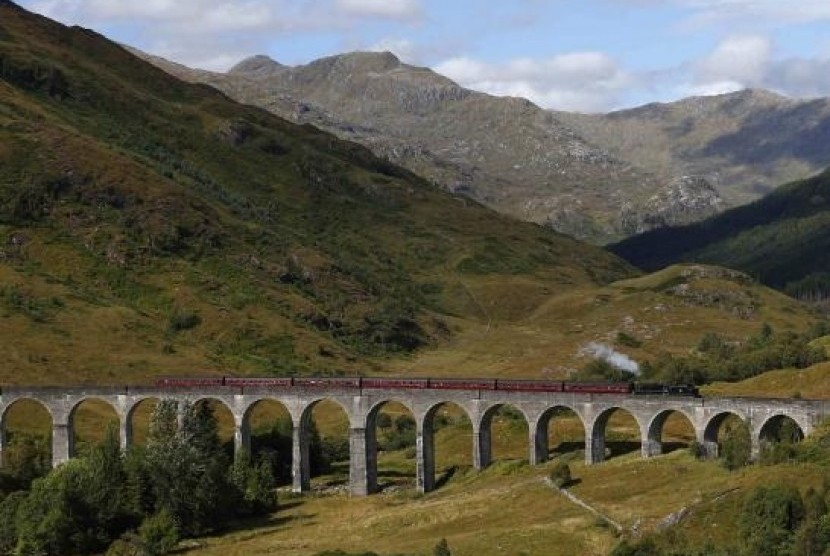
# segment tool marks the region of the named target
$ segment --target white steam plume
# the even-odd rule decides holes
[[[626,355],[615,350],[610,346],[606,344],[597,342],[590,342],[582,348],[582,352],[588,354],[605,361],[617,368],[639,375],[640,371],[638,363],[630,358]]]

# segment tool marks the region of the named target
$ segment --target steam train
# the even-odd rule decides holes
[[[156,380],[156,387],[163,388],[223,387],[244,388],[342,388],[365,389],[405,389],[472,390],[485,390],[515,392],[549,392],[609,394],[666,395],[699,397],[698,389],[692,385],[673,385],[654,383],[630,382],[574,382],[535,380],[491,379],[412,378],[358,377],[242,377],[223,376],[219,377],[164,377]]]

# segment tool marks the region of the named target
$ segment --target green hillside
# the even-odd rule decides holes
[[[830,170],[812,178],[787,184],[765,197],[748,205],[733,209],[694,225],[652,231],[616,244],[609,249],[643,269],[652,270],[677,262],[705,262],[742,270],[768,284],[778,287],[789,285],[796,294],[822,280],[821,274],[830,271]]]
[[[455,277],[505,277],[504,288],[516,277],[558,288],[601,283],[633,275],[631,267],[603,251],[533,225],[519,223],[476,204],[441,191],[407,171],[372,156],[368,150],[307,126],[295,126],[260,109],[239,105],[209,87],[180,82],[90,30],[67,28],[2,0],[0,11],[0,342],[7,347],[0,381],[137,380],[152,374],[207,371],[276,372],[370,371],[379,359],[444,341],[452,334],[443,318],[470,316],[445,305],[444,292]]]

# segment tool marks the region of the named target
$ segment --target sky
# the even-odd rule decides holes
[[[429,67],[467,87],[493,94],[525,97],[545,108],[586,112],[604,112],[657,101],[664,102],[695,95],[719,94],[747,88],[765,88],[799,99],[830,95],[830,0],[526,0],[493,1],[489,0],[17,0],[24,7],[62,22],[92,28],[112,39],[192,67],[222,71],[248,56],[263,53],[286,65],[304,64],[318,58],[356,50],[389,50],[407,63]]]

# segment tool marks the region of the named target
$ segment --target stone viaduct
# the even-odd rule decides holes
[[[625,410],[633,416],[639,426],[642,458],[662,454],[662,425],[674,411],[684,416],[694,429],[697,440],[711,457],[716,455],[718,429],[728,416],[733,415],[747,423],[751,432],[753,455],[758,455],[762,441],[782,418],[793,419],[804,436],[810,434],[817,423],[830,413],[830,401],[783,399],[703,398],[657,395],[590,394],[485,390],[405,389],[365,389],[329,386],[272,388],[211,386],[202,388],[170,389],[139,387],[4,388],[0,397],[0,451],[5,443],[8,410],[17,402],[28,398],[43,405],[52,418],[52,458],[55,466],[73,456],[73,416],[77,407],[87,399],[97,399],[108,403],[119,417],[121,444],[125,447],[132,442],[133,412],[141,401],[170,399],[180,402],[197,403],[204,400],[216,400],[228,408],[235,421],[235,448],[248,446],[250,439],[249,417],[254,406],[264,400],[273,400],[285,407],[293,422],[292,457],[293,490],[306,491],[310,486],[309,435],[312,408],[321,400],[332,400],[343,408],[349,420],[350,466],[350,489],[353,495],[366,495],[377,490],[377,454],[376,419],[380,409],[387,402],[399,402],[411,411],[417,426],[417,488],[424,492],[435,489],[434,417],[441,404],[452,403],[463,409],[472,424],[473,464],[480,470],[491,462],[491,421],[500,406],[509,405],[521,412],[529,426],[529,462],[533,465],[543,462],[548,457],[548,424],[560,409],[572,410],[584,425],[586,464],[598,464],[605,458],[606,424],[614,410]]]

